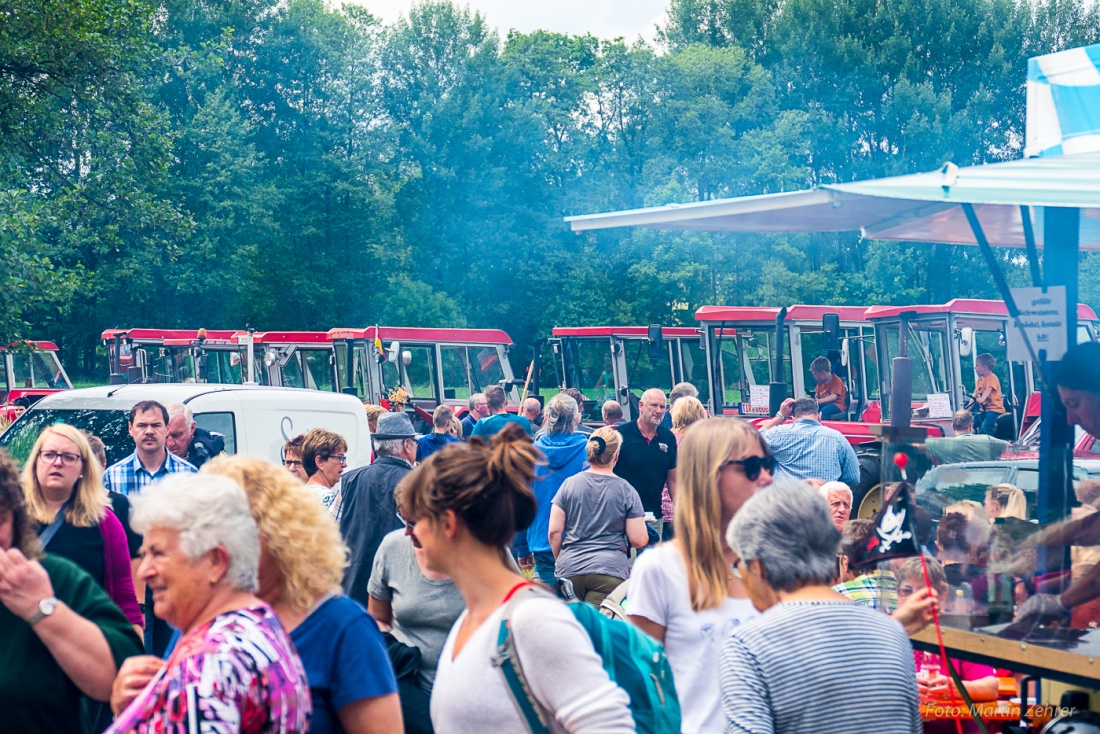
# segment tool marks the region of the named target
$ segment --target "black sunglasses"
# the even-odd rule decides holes
[[[751,456],[741,460],[730,460],[722,464],[720,468],[732,465],[737,465],[742,467],[747,479],[753,481],[758,478],[762,470],[766,469],[770,474],[774,474],[777,464],[775,458],[769,455],[764,457],[756,456]]]

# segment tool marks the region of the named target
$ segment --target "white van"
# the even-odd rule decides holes
[[[350,395],[311,390],[260,386],[193,384],[140,384],[67,390],[45,397],[28,410],[0,436],[0,448],[6,449],[20,465],[26,459],[40,431],[47,425],[63,422],[97,435],[104,441],[109,465],[133,453],[134,445],[127,430],[128,413],[132,406],[141,401],[154,400],[165,405],[173,402],[182,403],[191,408],[198,426],[224,435],[226,453],[252,456],[281,464],[281,450],[286,441],[313,428],[321,428],[342,435],[348,443],[348,469],[370,463],[371,447],[368,422],[362,402]]]

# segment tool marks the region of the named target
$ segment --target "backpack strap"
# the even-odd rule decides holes
[[[511,622],[516,606],[524,600],[538,596],[556,599],[533,585],[517,590],[505,605],[498,634],[496,653],[492,661],[495,666],[500,667],[516,705],[526,722],[532,734],[550,734],[549,722],[552,717],[543,707],[534,695],[522,668],[511,632]]]

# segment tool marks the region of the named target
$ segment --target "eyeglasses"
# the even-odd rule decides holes
[[[72,453],[61,453],[53,451],[44,451],[39,454],[39,458],[48,464],[54,464],[59,458],[63,467],[70,467],[75,466],[78,461],[82,459],[81,455]]]
[[[730,460],[722,464],[719,469],[732,465],[736,465],[741,466],[748,480],[753,481],[758,478],[762,470],[766,470],[773,475],[778,463],[773,456],[768,456],[763,457],[757,456],[751,456],[741,460]]]
[[[289,468],[299,467],[303,466],[303,462],[299,460],[284,460],[283,465]]]
[[[346,454],[334,454],[326,458],[331,459],[338,461],[341,464],[347,464],[347,459]]]
[[[403,524],[405,528],[407,533],[411,533],[415,527],[416,521],[409,521],[404,518],[400,512],[397,512],[396,515],[397,519]]]

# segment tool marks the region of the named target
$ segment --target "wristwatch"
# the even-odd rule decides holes
[[[52,615],[56,610],[59,600],[55,597],[50,596],[41,600],[38,605],[38,611],[27,620],[28,625],[33,626],[40,621],[45,618]]]

